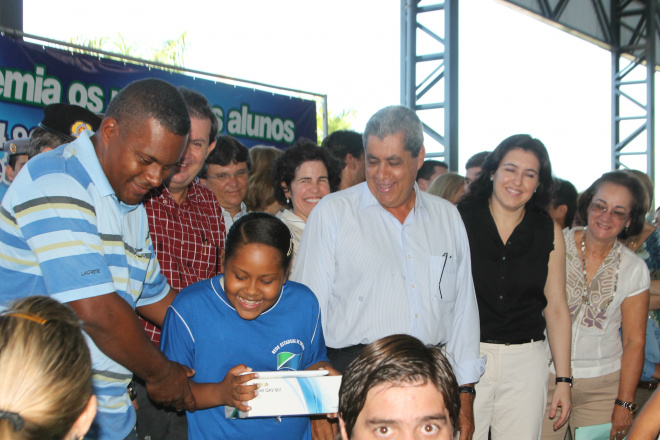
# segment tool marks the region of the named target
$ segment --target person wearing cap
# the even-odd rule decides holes
[[[40,153],[54,149],[65,143],[73,142],[84,130],[97,131],[101,123],[101,118],[92,112],[80,106],[76,105],[61,103],[47,105],[44,109],[44,118],[32,132],[30,139],[30,144],[27,153],[30,159]]]
[[[28,161],[28,150],[29,138],[22,138],[8,141],[3,144],[3,149],[9,156],[6,171],[7,180],[12,183],[18,173]]]
[[[176,293],[162,273],[150,238],[148,219],[141,199],[153,188],[159,186],[181,160],[190,130],[190,116],[183,98],[175,87],[164,81],[150,78],[133,82],[120,91],[110,102],[100,128],[94,133],[85,129],[74,142],[29,160],[4,197],[0,211],[0,312],[15,299],[31,295],[45,295],[68,304],[82,321],[90,349],[94,373],[93,386],[98,399],[98,411],[92,428],[85,438],[99,440],[137,440],[135,409],[131,403],[129,386],[134,374],[144,379],[150,396],[153,400],[176,409],[194,411],[196,407],[188,379],[195,373],[185,366],[168,360],[147,337],[135,312],[160,325]]]

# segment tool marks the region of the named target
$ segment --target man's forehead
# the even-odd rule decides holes
[[[394,135],[387,136],[382,139],[375,136],[370,136],[365,149],[366,157],[374,157],[382,159],[388,159],[412,157],[412,153],[408,150],[405,149],[402,133],[399,137],[400,132]]]
[[[208,168],[209,170],[220,171],[232,169],[236,169],[247,168],[247,162],[235,162],[233,161],[226,165],[215,164],[213,163],[209,164]]]

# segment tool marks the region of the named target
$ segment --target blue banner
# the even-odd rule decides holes
[[[312,101],[193,77],[186,75],[110,59],[75,53],[25,42],[0,35],[0,141],[26,137],[43,118],[43,107],[52,103],[66,103],[80,105],[95,113],[103,113],[112,97],[128,83],[143,78],[160,78],[176,86],[183,86],[201,93],[207,98],[220,122],[220,132],[234,136],[249,147],[262,144],[285,148],[299,138],[304,137],[316,140],[316,103]],[[4,173],[7,157],[0,158],[1,182],[7,184]]]

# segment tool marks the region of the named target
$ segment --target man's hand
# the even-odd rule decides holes
[[[149,397],[156,402],[164,406],[173,408],[177,411],[186,410],[192,412],[196,410],[196,404],[190,388],[189,378],[195,374],[194,370],[178,363],[169,361],[167,364],[168,368],[159,375],[150,378],[149,380],[145,379],[145,384]]]
[[[460,393],[459,395],[461,403],[461,408],[459,416],[459,420],[460,440],[471,440],[475,430],[473,409],[474,395],[467,393]]]
[[[631,427],[633,420],[633,416],[632,412],[625,408],[619,405],[614,404],[614,407],[611,420],[612,420],[612,426],[610,434],[610,440],[620,440],[624,439]]]

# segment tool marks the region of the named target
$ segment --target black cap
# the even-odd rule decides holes
[[[73,141],[86,129],[93,131],[98,130],[102,120],[94,113],[82,107],[75,105],[60,103],[47,105],[44,109],[44,119],[39,123],[39,127],[45,130],[61,137],[69,142]]]
[[[19,139],[10,140],[3,143],[2,148],[3,151],[9,154],[9,156],[21,155],[23,154],[27,155],[28,153],[29,138],[17,138]]]

